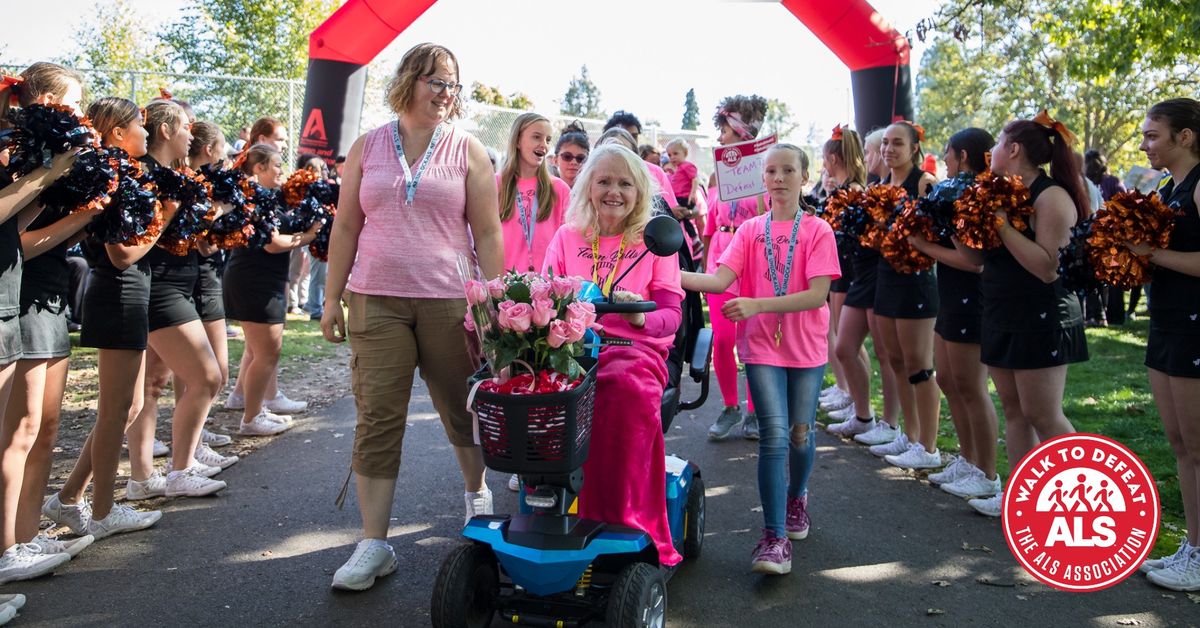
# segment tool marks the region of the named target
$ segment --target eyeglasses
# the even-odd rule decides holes
[[[558,154],[558,159],[568,162],[574,161],[579,164],[583,164],[587,158],[587,154],[581,154],[565,153],[566,152]]]
[[[426,79],[426,81],[431,91],[435,94],[440,94],[448,89],[451,96],[457,96],[462,90],[464,86],[460,83],[456,83],[452,84],[435,78]]]

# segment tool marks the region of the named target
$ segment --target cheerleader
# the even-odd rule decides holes
[[[499,195],[500,216],[504,238],[505,268],[522,272],[542,269],[546,249],[558,228],[563,224],[565,212],[570,200],[571,188],[560,179],[550,175],[546,160],[550,147],[552,129],[548,118],[535,113],[526,113],[519,116],[513,123],[508,144],[507,159],[496,178]]]
[[[234,457],[228,461],[200,443],[200,434],[209,409],[221,386],[221,370],[196,309],[193,295],[199,275],[198,255],[193,249],[180,256],[157,245],[144,256],[151,273],[150,296],[148,312],[148,343],[143,409],[128,431],[131,476],[126,487],[126,500],[140,500],[164,495],[196,497],[210,495],[227,487],[224,482],[211,479],[211,467],[223,468],[237,461]],[[148,152],[142,159],[147,168],[169,168],[187,158],[192,140],[185,109],[170,101],[157,99],[145,108]],[[158,412],[158,400],[174,372],[175,404],[172,421],[171,471],[164,478],[153,466],[154,435]]]
[[[291,416],[274,414],[263,402],[273,387],[278,395],[276,372],[282,346],[283,327],[286,319],[287,285],[290,252],[312,242],[323,223],[318,221],[305,233],[285,235],[273,232],[269,241],[261,250],[235,249],[230,255],[224,278],[223,295],[225,312],[229,318],[241,322],[246,339],[234,393],[243,407],[243,417],[240,427],[240,434],[257,436],[277,434],[291,428]],[[238,166],[264,188],[275,191],[282,182],[282,163],[279,151],[265,144],[255,144],[242,153]]]
[[[952,460],[942,472],[930,474],[927,479],[944,491],[966,499],[992,496],[1001,489],[996,469],[998,421],[994,405],[988,391],[987,370],[980,361],[980,265],[974,263],[955,248],[952,241],[933,242],[915,234],[908,239],[915,248],[937,260],[937,284],[940,305],[935,325],[935,357],[938,368],[936,376],[938,384],[946,397],[960,445],[960,455]],[[979,173],[987,169],[987,154],[995,140],[986,130],[969,128],[953,134],[947,143],[943,157],[947,170],[947,180],[936,186],[930,196],[939,198],[965,186]]]
[[[145,256],[156,244],[157,236],[139,245],[105,244],[94,237],[84,243],[92,265],[84,301],[85,318],[80,338],[81,346],[98,348],[99,392],[96,422],[70,475],[60,492],[52,496],[42,508],[43,515],[79,534],[91,534],[98,540],[113,534],[142,530],[151,526],[161,518],[161,511],[139,512],[126,505],[113,504],[114,484],[118,469],[122,437],[130,421],[141,410],[149,323],[150,269]],[[141,111],[135,103],[122,98],[106,97],[91,104],[86,112],[105,145],[124,150],[132,160],[145,156],[147,149],[147,135]],[[178,208],[178,203],[167,201],[163,203],[163,222],[168,225]],[[89,505],[84,496],[88,481],[94,470],[93,503]]]
[[[1143,138],[1140,148],[1146,154],[1152,168],[1169,172],[1169,178],[1157,193],[1176,214],[1168,249],[1151,249],[1145,245],[1128,245],[1135,254],[1148,255],[1155,265],[1146,358],[1150,383],[1168,440],[1175,455],[1185,514],[1187,534],[1175,555],[1147,561],[1140,568],[1154,584],[1177,591],[1200,591],[1200,384],[1200,324],[1195,313],[1200,311],[1200,210],[1200,102],[1189,98],[1178,98],[1161,102],[1150,108],[1142,126]]]
[[[11,389],[0,430],[0,447],[3,451],[2,512],[4,554],[0,554],[0,582],[37,577],[54,569],[87,547],[94,540],[89,535],[63,542],[39,533],[40,510],[49,476],[68,370],[70,348],[65,307],[70,275],[65,250],[78,241],[82,228],[101,210],[89,209],[69,214],[44,211],[29,196],[24,207],[8,205],[21,211],[17,217],[10,217],[0,229],[3,236],[17,235],[17,222],[28,222],[28,216],[40,211],[15,243],[4,238],[0,254],[24,261],[16,266],[0,264],[0,292],[7,297],[18,296],[19,303],[14,316],[6,313],[0,318],[0,331],[6,355],[19,346],[15,369],[10,360],[0,377],[11,377]],[[80,117],[79,102],[82,96],[82,78],[75,72],[51,63],[35,63],[22,73],[17,96],[22,107],[34,104],[61,104],[72,108]],[[56,157],[49,172],[39,168],[22,179],[41,178],[48,183],[69,171],[74,153]],[[14,185],[6,185],[0,195],[15,202]],[[9,103],[9,93],[0,90],[0,102]],[[10,181],[0,168],[0,185]],[[11,292],[14,278],[20,293]]]
[[[890,443],[896,439],[899,409],[893,377],[884,343],[879,340],[878,322],[874,310],[877,273],[880,259],[879,253],[856,242],[848,243],[851,279],[842,305],[835,337],[835,357],[843,368],[852,403],[840,410],[830,411],[828,417],[841,422],[830,426],[830,432],[840,436],[853,436],[854,441],[870,446]],[[884,130],[878,130],[865,137],[859,146],[857,133],[843,131],[840,149],[834,143],[825,154],[826,163],[834,182],[839,188],[864,190],[867,183],[879,180],[879,173],[884,167],[880,153]],[[869,357],[865,355],[864,342],[869,333],[875,340],[872,346],[880,367],[884,407],[882,421],[877,421],[870,400],[871,370]]]
[[[921,469],[942,467],[936,440],[941,394],[933,377],[934,325],[939,305],[936,280],[932,270],[900,274],[881,256],[878,262],[874,310],[878,322],[876,338],[883,344],[889,362],[880,369],[890,369],[904,420],[904,430],[893,442],[872,447],[872,453],[899,467]],[[881,184],[903,188],[911,200],[925,195],[936,181],[935,177],[920,168],[923,158],[920,142],[924,139],[923,128],[903,120],[886,128],[881,147],[881,156],[889,172]]]
[[[1044,111],[1032,120],[1016,120],[1005,126],[992,151],[991,168],[996,174],[1017,176],[1029,190],[1034,213],[1024,231],[1019,231],[999,212],[1001,247],[981,252],[956,245],[975,263],[982,263],[981,290],[982,310],[981,333],[981,356],[1000,397],[1006,423],[1005,437],[1009,461],[1020,461],[1039,441],[1075,431],[1062,410],[1068,364],[1087,360],[1088,356],[1080,303],[1075,294],[1065,289],[1058,274],[1058,251],[1069,242],[1071,227],[1090,213],[1088,195],[1071,147],[1074,137],[1061,123],[1054,121]],[[999,518],[1003,501],[1001,492],[990,498],[973,499],[969,502],[979,513]],[[1049,176],[1041,167],[1050,164]]]

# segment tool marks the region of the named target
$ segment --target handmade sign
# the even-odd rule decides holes
[[[765,193],[766,189],[763,177],[765,162],[765,154],[770,147],[776,143],[776,135],[766,137],[714,148],[714,159],[719,197],[721,201],[728,202]]]

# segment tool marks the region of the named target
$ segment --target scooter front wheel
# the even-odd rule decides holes
[[[496,610],[499,587],[498,569],[494,555],[488,547],[473,543],[458,547],[446,557],[436,577],[431,602],[431,623],[436,628],[485,628],[491,625]]]
[[[665,582],[659,569],[647,563],[637,562],[627,566],[621,571],[613,585],[607,605],[607,625],[614,628],[660,628],[664,626],[667,606],[667,595]]]

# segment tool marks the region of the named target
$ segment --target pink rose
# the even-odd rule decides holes
[[[540,299],[549,299],[551,292],[551,284],[539,278],[530,283],[530,292],[532,301],[536,301]]]
[[[573,292],[578,293],[582,289],[583,281],[582,277],[576,276],[572,276],[568,278],[571,282]]]
[[[504,298],[506,290],[506,286],[503,280],[499,278],[495,278],[487,282],[487,288],[492,298],[496,299],[500,299]]]
[[[533,309],[529,304],[523,303],[516,303],[514,304],[510,301],[506,301],[507,307],[502,303],[498,316],[499,322],[502,328],[522,333],[529,331],[531,324]]]
[[[464,320],[464,325],[465,329],[469,332],[475,332],[476,330],[475,322],[474,322],[471,311],[470,312],[469,308],[465,315]]]
[[[560,320],[553,320],[550,324],[548,335],[548,343],[550,347],[556,349],[569,342],[569,338],[571,334],[571,330],[566,321]]]
[[[554,277],[550,281],[552,292],[555,298],[562,299],[566,298],[574,294],[574,287],[572,282],[569,278],[563,277]]]
[[[489,295],[487,288],[480,282],[475,280],[471,280],[466,283],[465,289],[466,291],[466,297],[469,305],[475,305],[483,303],[488,299]]]
[[[588,326],[580,320],[576,319],[577,320],[568,321],[567,324],[569,331],[567,342],[570,343],[574,343],[582,340],[587,330]]]
[[[537,298],[535,297],[533,301],[533,308],[532,321],[534,326],[541,327],[545,327],[557,316],[557,310],[549,298]]]
[[[567,321],[582,321],[583,327],[590,327],[595,323],[596,319],[595,307],[592,303],[582,302],[575,302],[568,305]]]

